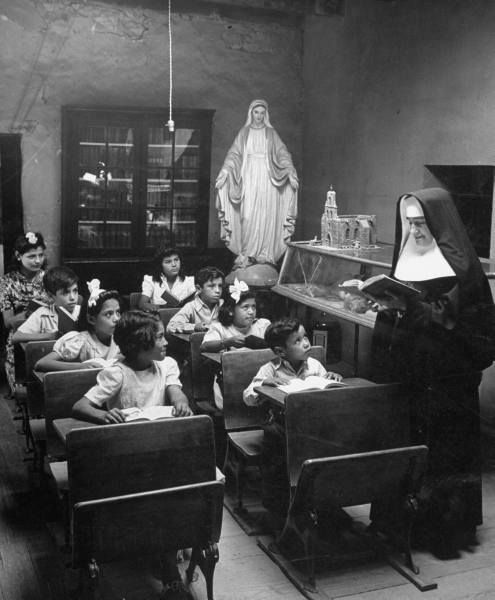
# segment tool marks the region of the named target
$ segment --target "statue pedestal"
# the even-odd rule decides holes
[[[242,268],[239,268],[230,272],[226,278],[226,284],[232,284],[235,278],[244,281],[249,287],[258,288],[270,288],[277,283],[279,275],[275,267],[269,264],[264,264],[259,263]]]

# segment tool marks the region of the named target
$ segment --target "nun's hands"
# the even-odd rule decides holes
[[[377,312],[381,312],[387,310],[395,310],[405,312],[407,307],[404,299],[397,296],[390,294],[386,295],[374,301],[370,299],[370,304],[371,310]]]

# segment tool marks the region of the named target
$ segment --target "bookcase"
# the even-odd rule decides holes
[[[63,260],[67,263],[83,263],[89,260],[109,262],[137,262],[149,260],[160,244],[173,245],[188,253],[201,253],[207,246],[210,179],[211,127],[214,110],[174,110],[175,133],[167,129],[168,109],[74,107],[69,105],[62,110],[62,236]]]

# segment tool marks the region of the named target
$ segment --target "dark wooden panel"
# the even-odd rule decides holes
[[[71,503],[124,494],[136,493],[187,484],[215,480],[215,459],[212,419],[205,416],[198,416],[155,421],[103,426],[74,430],[67,435],[67,450]]]
[[[198,546],[206,547],[209,542],[218,542],[221,529],[224,487],[222,483],[213,481],[178,489],[172,489],[85,502],[78,504],[74,507],[74,564],[79,567],[92,558],[102,562],[152,554],[160,555],[169,550]]]
[[[286,399],[286,408],[285,415],[288,450],[288,462],[291,484],[295,485],[302,465],[305,459],[327,457],[393,448],[408,445],[410,424],[409,409],[409,400],[403,388],[397,384],[360,387],[346,387],[288,395]]]

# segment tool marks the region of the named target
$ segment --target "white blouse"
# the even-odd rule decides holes
[[[106,408],[109,410],[113,408],[144,408],[152,406],[161,406],[166,404],[166,388],[170,385],[177,385],[182,387],[179,377],[179,369],[176,361],[169,356],[161,361],[153,361],[150,368],[140,371],[135,371],[122,362],[118,362],[111,366],[102,370],[97,376],[97,383],[85,395],[93,405]]]
[[[168,303],[161,297],[164,291],[165,291],[175,296],[180,302],[196,292],[194,277],[190,276],[187,276],[181,281],[178,276],[171,288],[170,288],[166,279],[163,275],[160,282],[156,282],[151,275],[145,275],[142,284],[142,294],[148,297],[153,304],[161,305],[165,306]]]
[[[231,337],[238,336],[246,337],[252,335],[262,338],[264,338],[265,331],[270,324],[269,319],[261,318],[254,321],[248,331],[243,332],[233,325],[227,327],[223,325],[218,321],[213,321],[210,326],[203,339],[203,342],[221,341]],[[239,350],[243,348],[235,348]]]
[[[110,345],[108,346],[99,341],[97,337],[88,331],[76,332],[78,331],[70,331],[57,340],[54,345],[53,351],[60,355],[63,360],[69,362],[83,362],[87,360],[98,358],[108,360],[112,360],[116,358],[120,355],[120,350],[112,338]]]

